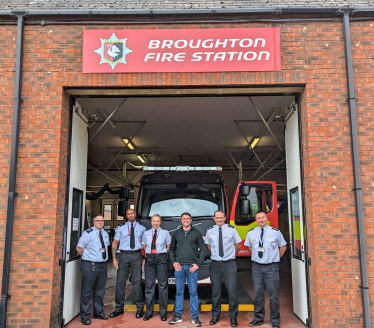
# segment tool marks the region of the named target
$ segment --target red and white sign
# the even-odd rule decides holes
[[[83,42],[83,73],[174,72],[217,72],[240,71],[274,71],[281,70],[280,35],[280,28],[227,28],[225,29],[180,29],[160,30],[156,29],[148,30],[85,30]]]

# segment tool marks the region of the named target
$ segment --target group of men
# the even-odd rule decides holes
[[[182,322],[185,284],[186,280],[189,290],[192,321],[198,327],[202,325],[198,315],[198,296],[197,292],[199,268],[205,259],[207,247],[211,254],[210,274],[212,293],[212,318],[208,325],[214,325],[220,320],[221,304],[221,284],[223,279],[227,289],[229,298],[229,314],[231,327],[238,327],[237,316],[238,310],[236,254],[240,248],[241,240],[234,226],[226,224],[226,217],[224,212],[218,210],[214,214],[215,225],[207,230],[205,238],[206,249],[200,231],[192,226],[192,216],[188,213],[183,213],[181,217],[181,226],[173,233],[169,250],[169,258],[175,270],[176,295],[174,315],[168,324],[174,324]],[[81,308],[81,320],[84,325],[90,325],[91,308],[91,294],[93,294],[93,302],[94,318],[105,320],[124,314],[125,286],[131,270],[131,276],[137,310],[136,318],[143,318],[144,299],[141,286],[142,248],[141,242],[145,227],[136,222],[136,214],[134,210],[130,209],[126,212],[127,222],[118,228],[112,243],[113,264],[117,270],[117,279],[114,311],[109,316],[103,312],[103,299],[105,291],[106,271],[106,263],[108,256],[109,237],[103,228],[105,219],[100,214],[93,219],[94,226],[83,233],[77,245],[77,251],[82,257],[81,265],[82,281]],[[269,226],[266,213],[259,211],[256,215],[257,227],[249,231],[244,244],[251,253],[252,265],[252,276],[255,293],[254,306],[255,317],[248,325],[252,327],[264,324],[265,308],[265,288],[268,292],[270,300],[270,320],[274,328],[280,327],[279,301],[279,271],[278,264],[286,249],[286,243],[281,232],[277,229]],[[120,252],[118,262],[116,256],[118,248]]]

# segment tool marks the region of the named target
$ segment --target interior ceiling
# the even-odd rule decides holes
[[[255,170],[260,164],[258,158],[263,162],[271,154],[266,163],[267,168],[273,166],[284,158],[284,119],[295,98],[291,96],[205,96],[201,97],[192,96],[188,97],[149,97],[123,98],[79,98],[76,106],[81,107],[83,114],[89,122],[89,152],[89,166],[101,169],[120,170],[126,161],[138,166],[142,164],[136,155],[143,155],[148,165],[163,166],[187,165],[194,166],[221,166],[225,168],[236,167],[234,162],[242,162],[243,169]],[[109,115],[119,106],[111,118],[115,128],[108,123],[102,125],[106,118],[103,110]],[[252,152],[248,146],[255,136],[262,138]],[[123,138],[131,139],[135,149],[131,150],[124,145]],[[269,124],[270,129],[277,141],[275,140],[261,118],[260,113]],[[108,166],[122,150],[122,152],[112,164]],[[134,167],[127,165],[129,169]],[[285,166],[284,162],[280,167]],[[277,146],[277,142],[282,149]]]

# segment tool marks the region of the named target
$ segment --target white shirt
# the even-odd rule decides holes
[[[170,234],[168,230],[165,230],[160,227],[157,230],[156,248],[156,252],[159,253],[167,253],[167,245],[170,245],[171,239]],[[146,254],[151,254],[151,250],[153,238],[154,233],[155,229],[151,228],[144,233],[142,239],[142,245],[146,245],[147,247],[145,251]]]
[[[223,246],[224,256],[222,257],[219,256],[219,226],[215,225],[207,230],[205,240],[205,244],[210,245],[211,247],[211,259],[217,261],[225,261],[235,259],[236,256],[235,245],[242,241],[239,235],[234,226],[226,224],[223,224],[222,228],[222,232]]]
[[[287,244],[281,232],[277,229],[269,226],[265,226],[264,229],[263,242],[263,246],[264,250],[262,258],[258,257],[258,252],[260,241],[261,232],[261,228],[257,227],[251,230],[247,234],[246,239],[244,245],[252,248],[251,257],[252,261],[262,264],[267,264],[280,261],[279,248]]]
[[[102,246],[99,235],[100,229],[97,229],[93,227],[84,231],[78,242],[77,246],[83,249],[82,259],[87,261],[98,262],[103,262],[107,261],[108,257],[108,247],[110,244],[109,236],[107,232],[103,229],[101,229],[101,233],[103,238],[104,243],[106,252],[106,257],[107,258],[103,259],[101,250]]]
[[[118,228],[114,237],[115,240],[119,241],[119,249],[121,250],[128,251],[132,251],[139,250],[143,247],[141,243],[143,234],[145,232],[146,228],[142,225],[135,221],[133,224],[134,230],[135,242],[135,246],[132,250],[130,247],[131,229],[131,224],[132,223],[128,222]]]

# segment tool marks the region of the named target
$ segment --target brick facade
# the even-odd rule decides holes
[[[312,261],[310,272],[311,315],[314,327],[363,327],[358,246],[350,131],[345,55],[342,22],[305,22],[301,23],[273,23],[281,28],[282,72],[272,72],[113,74],[82,74],[82,35],[84,29],[115,29],[140,28],[140,26],[125,26],[29,25],[25,26],[22,95],[17,183],[9,294],[7,322],[9,327],[58,327],[61,272],[58,262],[62,253],[69,123],[69,98],[64,91],[64,87],[104,87],[207,86],[306,85],[301,97],[302,149],[309,256]],[[351,32],[354,69],[359,145],[370,295],[374,300],[374,239],[373,206],[374,112],[374,70],[373,57],[374,31],[371,22],[351,22]],[[0,51],[0,95],[1,146],[0,223],[0,253],[4,251],[4,244],[14,92],[16,26],[1,26]],[[147,25],[143,28],[183,28],[181,25]],[[256,25],[235,24],[215,25],[210,27],[256,27]],[[188,25],[184,28],[204,28],[209,26]],[[374,317],[374,305],[370,311]]]

